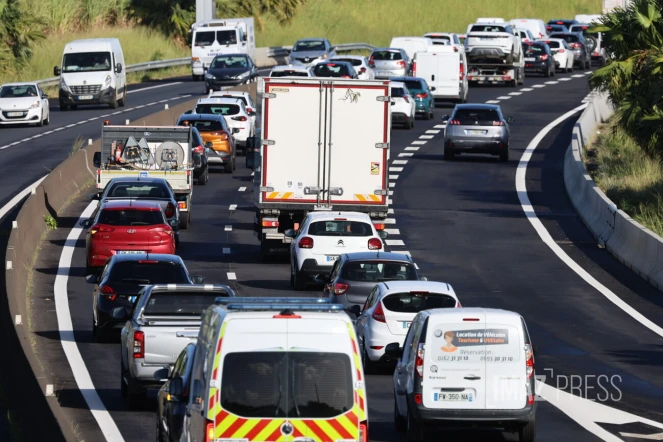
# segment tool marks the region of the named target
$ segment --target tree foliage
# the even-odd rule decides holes
[[[32,55],[31,46],[33,43],[44,38],[44,33],[42,32],[43,22],[30,11],[21,0],[7,0],[0,3],[0,70],[5,72],[18,70]]]
[[[264,15],[272,15],[282,24],[288,24],[296,14],[299,8],[305,4],[307,0],[253,0],[249,1],[245,0],[217,0],[217,8],[221,16],[236,17],[253,17],[260,30],[264,29],[265,24]]]
[[[592,29],[593,32],[605,32],[609,38],[610,44],[608,49],[612,56],[610,61],[590,77],[590,86],[608,92],[611,102],[615,105],[617,118],[621,127],[631,136],[651,155],[658,157],[663,155],[663,0],[634,0],[628,7],[616,9],[602,16],[601,23]]]

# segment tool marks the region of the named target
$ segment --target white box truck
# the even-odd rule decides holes
[[[457,103],[466,103],[468,92],[468,81],[466,75],[466,69],[467,63],[465,53],[450,45],[436,45],[434,50],[423,52],[417,52],[413,64],[413,76],[422,78],[428,83],[436,102],[450,101]]]
[[[193,81],[201,81],[206,70],[216,55],[221,54],[246,54],[255,61],[255,46],[254,18],[235,18],[233,19],[218,19],[192,24],[191,31],[192,58],[191,62]]]
[[[254,179],[255,233],[260,240],[262,257],[288,253],[290,239],[284,235],[285,230],[297,228],[308,212],[322,210],[355,211],[369,214],[378,230],[383,230],[388,211],[391,107],[389,81],[317,78],[260,78],[257,91],[262,95],[262,136],[247,139],[247,167],[255,170]]]

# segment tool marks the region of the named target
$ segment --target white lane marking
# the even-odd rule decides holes
[[[403,168],[401,167],[389,167],[389,171],[392,172],[402,172],[403,170]]]
[[[512,92],[507,95],[513,96],[517,96],[522,95],[522,92]]]
[[[400,230],[398,229],[384,229],[384,231],[390,235],[400,235]]]
[[[507,100],[513,98],[509,96],[501,96],[496,98],[499,100]]]
[[[594,72],[590,71],[588,71],[583,74],[585,75],[590,75]]]
[[[557,81],[571,81],[572,79],[573,78],[565,77],[563,78],[561,78]]]
[[[551,85],[558,84],[558,81],[549,81],[545,82],[545,84]]]
[[[236,274],[233,272],[227,272],[227,276],[228,280],[236,280]]]
[[[412,157],[414,154],[410,152],[402,152],[404,153],[399,153],[398,157]]]
[[[389,208],[388,210],[388,214],[394,214],[394,210],[393,208]],[[390,202],[391,204],[391,201]]]
[[[250,176],[254,176],[255,172],[251,172]]]
[[[663,329],[640,313],[598,281],[570,257],[566,253],[554,240],[541,222],[532,206],[527,193],[526,176],[528,163],[538,145],[551,130],[566,119],[584,109],[588,105],[584,104],[575,108],[556,119],[541,130],[532,140],[521,157],[516,174],[516,190],[524,213],[544,243],[572,270],[604,296],[627,314],[656,334],[663,338]]]
[[[426,134],[438,134],[442,131],[438,130],[428,130],[427,129]]]
[[[67,285],[73,257],[77,242],[83,230],[81,227],[73,227],[70,232],[62,249],[61,255],[54,284],[54,296],[60,341],[77,385],[106,440],[110,442],[119,442],[124,440],[116,424],[105,407],[96,390],[76,342],[69,304]],[[82,213],[76,224],[82,220],[87,218],[96,210],[97,202],[91,202]]]
[[[571,76],[574,78],[582,78],[585,76],[581,74],[576,74]]]
[[[434,138],[434,136],[432,135],[422,135],[418,138],[422,139],[426,139],[426,140]]]
[[[420,148],[420,146],[409,146],[404,149],[407,151],[418,151]]]
[[[396,224],[396,220],[393,218],[388,218],[384,220],[384,223],[387,224]]]
[[[403,241],[401,240],[393,240],[385,239],[385,243],[388,245],[393,246],[403,246],[405,245]]]
[[[70,124],[63,127],[67,128],[71,128],[74,127],[80,123],[74,123],[72,124]]]
[[[223,254],[229,254],[231,253],[230,248],[223,248]]]
[[[412,141],[411,144],[416,145],[423,145],[427,143],[427,141],[421,140],[415,140],[417,141]]]
[[[407,164],[408,160],[395,160],[391,162],[393,163],[391,164],[403,164],[401,165]]]
[[[486,101],[486,104],[495,104],[500,103],[500,100],[490,100]]]
[[[396,186],[396,182],[389,182],[389,185],[388,183],[389,188],[394,188]]]
[[[389,190],[388,193],[389,196],[393,196],[394,193],[393,190]]]
[[[399,175],[389,175],[389,179],[392,180],[397,180],[399,177]]]
[[[446,128],[446,124],[439,124],[434,126],[435,129],[442,129]]]
[[[527,92],[532,91],[535,89],[531,88],[521,88],[520,91],[523,92]]]
[[[532,86],[534,88],[543,88],[547,86],[544,84],[537,84]]]
[[[237,190],[240,192],[243,192],[247,190],[247,187],[241,187]]]
[[[228,232],[233,230],[232,225],[225,225],[224,231]]]
[[[20,192],[16,195],[6,204],[0,209],[0,219],[4,218],[7,213],[11,210],[26,196],[35,188],[47,177],[44,176]]]
[[[229,206],[229,210],[232,211],[236,210],[237,208],[237,204],[233,204]]]
[[[171,86],[179,84],[181,84],[184,82],[172,82],[174,83],[169,83],[143,88],[127,91],[127,94],[135,93],[165,87]]]

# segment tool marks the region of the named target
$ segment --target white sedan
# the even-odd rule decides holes
[[[330,61],[342,61],[349,62],[354,68],[357,74],[359,79],[364,80],[371,80],[375,79],[375,73],[373,69],[369,66],[369,61],[367,57],[358,55],[346,55],[342,56],[335,56],[330,59]]]
[[[460,308],[461,304],[451,286],[443,282],[410,280],[408,281],[386,281],[378,283],[370,293],[362,310],[355,322],[355,328],[358,340],[359,348],[365,371],[370,371],[373,362],[385,362],[389,359],[385,354],[385,348],[388,344],[397,342],[402,346],[408,330],[412,321],[419,311],[438,308]]]
[[[0,87],[0,125],[23,124],[35,124],[39,126],[48,125],[50,121],[50,114],[48,97],[39,86],[38,83],[32,82],[28,83],[13,83],[5,84]]]
[[[401,82],[390,82],[390,89],[392,117],[392,127],[394,123],[401,124],[408,129],[412,129],[414,125],[416,109],[416,104],[414,99],[405,84]]]
[[[550,38],[546,38],[542,39],[538,39],[535,41],[546,43],[550,48],[557,70],[561,70],[565,72],[572,72],[574,69],[574,52],[573,50],[564,39]]]
[[[246,139],[255,135],[255,123],[251,116],[247,110],[242,99],[237,97],[232,98],[200,98],[196,104],[194,111],[197,114],[212,114],[223,115],[227,124],[231,130],[236,128],[240,130],[234,136],[238,146],[243,148],[244,153],[246,153]]]

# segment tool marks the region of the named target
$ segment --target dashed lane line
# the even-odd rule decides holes
[[[532,91],[535,89],[531,88],[521,88],[520,91],[523,92],[527,92]]]
[[[389,175],[389,179],[392,180],[397,180],[399,177],[399,175]]]
[[[237,280],[236,274],[233,272],[227,272],[227,279],[230,280]]]
[[[442,131],[438,130],[428,130],[427,129],[426,134],[438,134]]]
[[[499,100],[507,100],[513,98],[509,96],[501,96],[496,98]]]
[[[391,167],[388,169],[392,172],[402,172],[403,170],[403,168],[401,167]]]
[[[585,75],[590,75],[594,72],[590,71],[588,71],[583,74]]]
[[[389,182],[388,186],[391,188],[395,187],[396,186],[396,182]]]
[[[490,100],[486,101],[486,104],[495,104],[500,103],[500,100]]]
[[[407,151],[417,151],[421,148],[418,146],[409,146],[404,149]]]
[[[400,235],[400,230],[398,229],[384,229],[384,231],[390,235]]]
[[[240,192],[243,192],[247,190],[247,187],[241,187],[237,190]]]
[[[544,84],[537,84],[532,86],[534,88],[543,88],[547,86]]]
[[[224,231],[229,232],[233,230],[233,229],[232,225],[225,225]]]
[[[564,78],[560,78],[559,81],[571,81],[572,79],[573,78],[565,77]]]
[[[550,85],[558,84],[560,82],[556,81],[548,81],[546,82],[545,83],[545,84]]]
[[[412,157],[414,154],[410,152],[403,152],[398,154],[399,157]]]
[[[411,144],[416,145],[423,145],[427,143],[427,141],[423,140],[414,140],[416,141],[412,141]]]
[[[444,124],[439,124],[434,126],[435,129],[442,129],[446,128],[446,125]]]
[[[390,246],[403,246],[405,245],[403,241],[401,240],[395,240],[385,239],[385,243]]]
[[[391,163],[394,164],[407,164],[408,160],[395,160]]]
[[[233,204],[229,206],[229,210],[231,211],[235,211],[237,208],[237,204]]]
[[[522,95],[522,92],[511,92],[507,95],[513,96],[517,96]]]
[[[389,196],[393,196],[394,193],[393,190],[389,190],[388,193]]]
[[[388,210],[388,214],[394,214],[394,209],[390,208]],[[391,204],[391,201],[390,202]]]
[[[386,218],[384,221],[385,224],[396,224],[396,220],[393,218]]]
[[[435,137],[432,135],[422,135],[418,138],[423,139],[431,139]]]
[[[576,74],[571,76],[574,78],[582,78],[585,76],[581,74]]]

